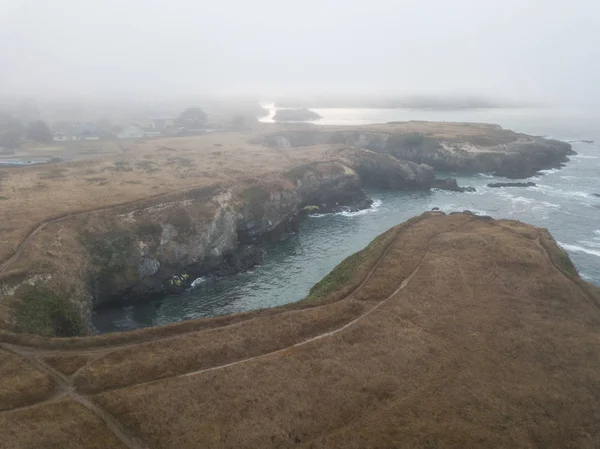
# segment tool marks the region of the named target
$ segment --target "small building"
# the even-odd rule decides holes
[[[68,141],[75,140],[78,138],[77,137],[73,135],[69,135],[61,132],[55,132],[53,135],[53,141]]]

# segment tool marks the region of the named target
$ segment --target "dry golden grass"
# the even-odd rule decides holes
[[[55,370],[65,375],[70,376],[85,365],[89,361],[89,357],[84,355],[72,354],[59,354],[55,355],[50,355],[42,358],[44,362]]]
[[[571,272],[568,261],[547,232],[513,221],[496,221],[457,213],[448,216],[432,212],[385,233],[358,260],[344,263],[362,282],[353,278],[349,289],[344,281],[320,298],[272,310],[93,339],[55,340],[39,338],[20,341],[38,347],[26,350],[68,373],[70,355],[75,363],[85,357],[91,361],[75,373],[73,395],[93,394],[91,400],[125,427],[129,439],[143,442],[142,448],[257,448],[258,447],[350,448],[385,447],[436,448],[597,448],[600,444],[600,292]],[[65,438],[65,447],[96,447],[83,440],[90,435],[99,435],[102,426],[92,424],[88,433],[79,429],[92,407],[74,413],[77,405],[66,401],[32,407],[21,412],[0,412],[0,441],[12,441],[15,447],[37,447],[23,430],[30,422],[40,435],[53,435],[54,442]],[[81,446],[68,446],[67,436],[54,431],[72,426]],[[61,347],[60,352],[41,347]]]
[[[19,356],[0,350],[0,410],[5,410],[13,408],[20,407],[39,402],[47,398],[55,391],[56,387],[50,378],[44,373],[36,369],[25,360]]]
[[[120,442],[99,417],[78,403],[66,399],[60,401],[14,412],[7,412],[0,414],[0,446],[9,449],[55,449],[127,449],[127,446]]]
[[[247,143],[247,136],[242,133],[218,133],[182,138],[168,138],[130,144],[126,151],[95,156],[91,159],[6,169],[2,179],[2,195],[7,198],[0,202],[0,261],[4,261],[17,250],[18,245],[42,222],[70,214],[130,203],[196,187],[219,184],[232,184],[246,178],[262,176],[268,173],[280,172],[297,164],[293,157],[282,151]]]

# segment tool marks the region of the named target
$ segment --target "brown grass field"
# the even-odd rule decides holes
[[[547,232],[521,223],[460,214],[427,213],[388,231],[361,252],[343,262],[300,303],[268,310],[98,337],[56,339],[1,333],[1,368],[9,380],[1,393],[0,442],[9,448],[258,448],[267,447],[334,448],[600,448],[600,290],[580,279],[569,260]],[[36,386],[47,377],[52,388]]]

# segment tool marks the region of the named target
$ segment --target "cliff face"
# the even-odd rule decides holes
[[[259,178],[246,178],[234,183],[199,187],[123,205],[65,217],[54,223],[43,225],[45,244],[32,244],[26,247],[28,260],[37,260],[36,251],[47,257],[35,269],[17,270],[3,275],[0,297],[21,299],[32,285],[51,291],[51,298],[62,298],[74,306],[84,329],[91,330],[91,310],[113,303],[122,304],[143,301],[157,295],[183,292],[198,277],[208,274],[225,275],[237,273],[261,262],[263,257],[262,242],[282,240],[297,230],[301,217],[308,213],[325,213],[368,208],[372,202],[363,191],[363,186],[393,189],[428,189],[438,185],[431,167],[397,159],[390,155],[362,149],[347,149],[328,153],[322,162],[308,162]],[[54,322],[45,309],[40,309],[40,320],[20,319],[5,313],[3,326],[33,333],[40,332],[38,326],[30,323],[44,322],[43,332],[51,331]]]
[[[454,136],[450,137],[430,136],[416,132],[401,133],[358,131],[323,131],[312,128],[304,130],[293,130],[274,134],[264,137],[263,144],[283,148],[330,144],[341,144],[389,154],[399,159],[428,165],[437,170],[466,173],[488,172],[508,178],[523,178],[532,176],[538,171],[543,169],[558,168],[568,160],[567,156],[573,153],[570,144],[559,141],[524,135],[491,128],[490,133],[502,133],[491,136],[482,135],[466,137]]]
[[[360,179],[352,169],[336,162],[300,166],[275,178],[237,186],[233,188],[199,193],[190,192],[179,199],[143,207],[114,216],[107,215],[101,228],[111,230],[103,233],[91,232],[86,236],[92,268],[89,276],[94,306],[117,302],[125,303],[138,300],[165,291],[177,291],[189,286],[195,277],[208,273],[231,274],[260,262],[263,252],[255,245],[265,240],[278,240],[295,231],[303,208],[308,205],[314,211],[328,212],[340,207],[370,207],[370,202],[361,188]],[[186,273],[186,278],[176,278]]]

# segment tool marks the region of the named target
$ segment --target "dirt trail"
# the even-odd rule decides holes
[[[19,245],[17,249],[13,255],[0,264],[0,274],[1,274],[7,271],[13,263],[17,261],[25,248],[37,234],[47,226],[64,220],[92,213],[105,211],[120,207],[130,206],[145,201],[151,201],[170,195],[174,195],[192,190],[198,188],[207,187],[207,184],[204,184],[196,186],[191,186],[184,189],[177,190],[122,203],[119,203],[104,207],[88,209],[81,211],[68,212],[61,215],[44,221],[37,225]]]
[[[120,424],[120,423],[107,412],[94,404],[86,397],[76,392],[71,380],[48,365],[41,361],[34,355],[25,351],[22,351],[12,345],[6,344],[0,344],[3,349],[13,354],[23,357],[36,368],[40,371],[50,376],[58,388],[54,395],[44,401],[25,407],[4,411],[1,413],[10,413],[32,407],[57,401],[63,398],[68,398],[73,400],[89,410],[101,419],[113,433],[124,445],[130,449],[144,449]]]

